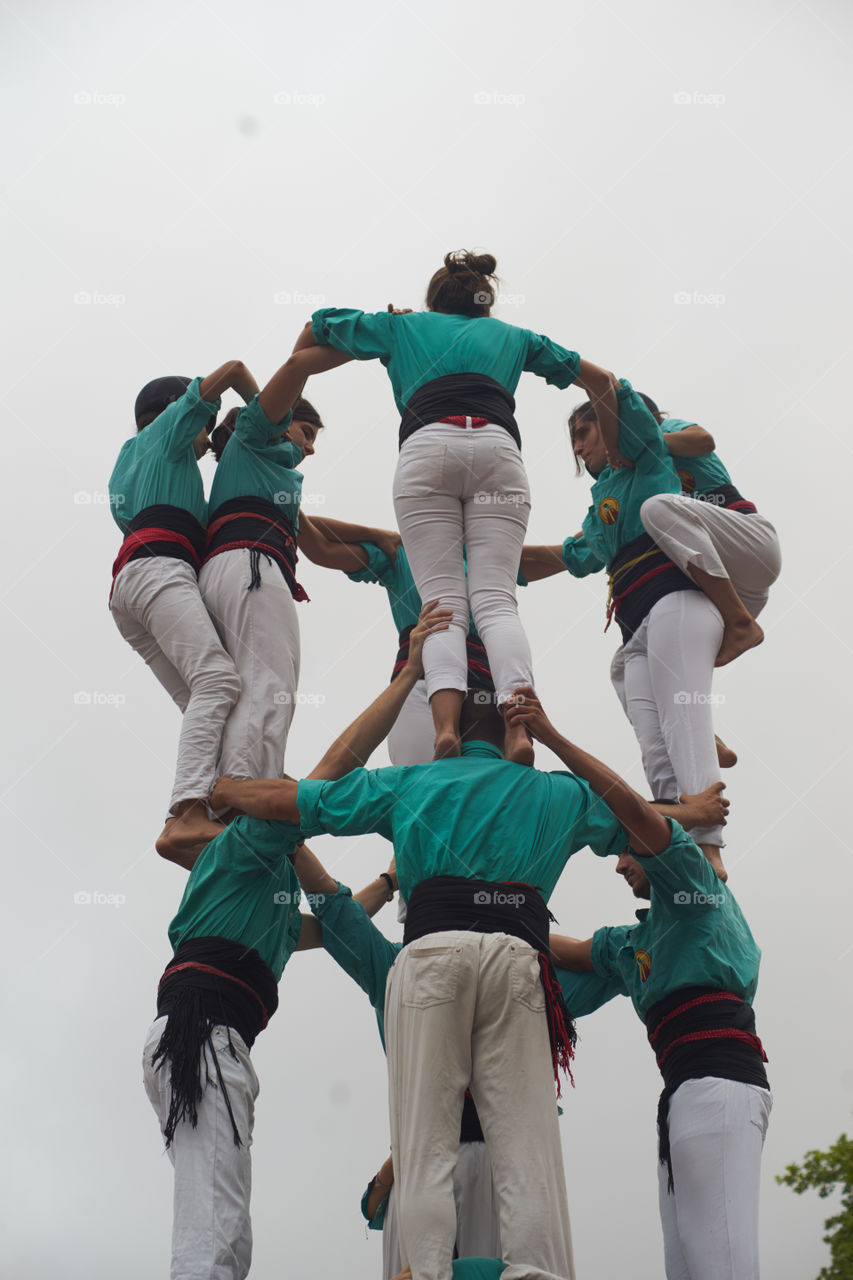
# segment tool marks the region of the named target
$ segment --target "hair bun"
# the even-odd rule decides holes
[[[465,273],[481,276],[491,276],[496,270],[497,264],[494,256],[486,253],[476,254],[467,250],[456,250],[445,255],[444,262],[445,267],[449,274],[453,275]]]

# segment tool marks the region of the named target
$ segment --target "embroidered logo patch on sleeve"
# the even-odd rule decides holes
[[[644,950],[639,950],[635,952],[635,959],[638,965],[642,982],[646,981],[649,975],[651,964],[651,958],[648,952]]]
[[[617,498],[609,497],[601,500],[598,507],[598,513],[601,520],[604,524],[611,525],[615,523],[619,512],[619,503]]]
[[[677,473],[681,483],[683,495],[688,495],[692,494],[696,486],[696,480],[692,473],[686,470],[678,469]]]

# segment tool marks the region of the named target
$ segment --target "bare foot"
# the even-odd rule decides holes
[[[505,759],[510,762],[532,767],[534,761],[534,746],[530,735],[523,723],[506,727],[504,750]]]
[[[728,880],[728,874],[723,864],[721,850],[719,847],[704,844],[699,846],[707,859],[716,872],[719,879],[724,883]]]
[[[434,746],[434,761],[446,758],[461,756],[461,738],[451,730],[436,736]]]
[[[723,742],[719,736],[715,735],[715,739],[718,763],[720,768],[730,768],[736,765],[738,758],[736,752],[730,748]]]
[[[718,825],[725,825],[730,802],[721,795],[726,784],[718,782],[702,792],[695,795],[682,794],[676,816],[681,825],[688,830],[695,827],[712,827]]]
[[[224,830],[223,824],[207,819],[202,806],[193,806],[189,811],[167,820],[162,832],[155,842],[156,851],[162,857],[188,869],[191,868],[202,849]]]
[[[728,664],[749,649],[762,643],[764,636],[763,630],[755,620],[748,617],[745,621],[735,624],[727,624],[724,630],[722,642],[715,663],[715,667],[720,667]]]

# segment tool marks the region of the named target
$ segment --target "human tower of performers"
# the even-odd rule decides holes
[[[175,1170],[171,1280],[238,1280],[251,1267],[250,1150],[257,1082],[249,1051],[278,1005],[278,983],[294,950],[323,946],[368,994],[387,1050],[391,1151],[362,1200],[369,1224],[383,1230],[383,1274],[424,1280],[574,1277],[556,1097],[574,1052],[574,1019],[626,994],[644,1024],[664,1082],[658,1110],[660,1209],[668,1280],[751,1280],[759,1275],[757,1235],[760,1160],[771,1100],[752,1010],[760,953],[728,884],[721,857],[727,809],[718,772],[734,758],[712,731],[712,673],[764,639],[756,619],[781,566],[774,527],[736,490],[705,429],[667,416],[629,384],[544,336],[494,319],[496,259],[458,251],[430,279],[423,312],[322,308],[303,329],[289,358],[262,390],[240,360],[198,378],[158,377],[138,394],[135,436],[124,444],[110,481],[111,508],[125,536],[114,568],[111,612],[122,635],[144,659],[183,713],[174,789],[158,852],[191,873],[168,935],[174,952],[157,986],[157,1015],[144,1044],[144,1081]],[[622,632],[611,679],[639,742],[652,802],[554,728],[536,694],[529,644],[517,612],[516,587],[566,570],[576,578],[605,569],[610,583],[607,612]],[[300,668],[296,546],[312,561],[385,588],[400,641],[391,682],[298,783],[282,773]],[[352,360],[382,360],[401,416],[394,503],[400,533],[300,515],[301,462],[312,454],[324,423],[302,393],[306,379]],[[523,544],[531,506],[513,394],[523,371],[587,394],[568,420],[578,470],[593,480],[583,531],[555,547]],[[570,856],[585,847],[609,858],[643,907],[633,924],[600,928],[586,941],[549,933],[548,900]],[[328,873],[304,842],[314,835],[378,832],[393,844],[394,861],[356,897]],[[391,943],[370,918],[399,891],[404,943]],[[197,462],[211,448],[218,462],[208,502]],[[246,404],[215,425],[222,392],[231,387]],[[549,747],[566,770],[537,770],[533,742]],[[392,767],[363,767],[386,736]],[[299,913],[301,884],[314,914]]]

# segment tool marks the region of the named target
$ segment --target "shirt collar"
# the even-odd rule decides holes
[[[467,756],[485,758],[493,758],[503,760],[504,758],[503,754],[499,748],[493,744],[483,740],[473,739],[465,739],[462,744],[462,755]]]

